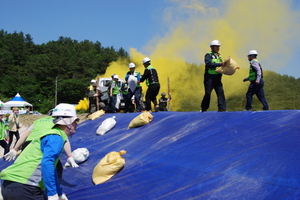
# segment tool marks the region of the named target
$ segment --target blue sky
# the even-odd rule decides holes
[[[300,71],[298,51],[300,46],[299,34],[300,30],[300,13],[299,0],[267,0],[263,1],[257,0],[250,1],[228,0],[129,0],[59,0],[46,1],[38,0],[0,0],[0,28],[10,33],[16,31],[31,35],[35,44],[41,44],[53,40],[57,40],[60,36],[69,37],[75,40],[81,41],[86,39],[94,42],[99,41],[104,47],[113,46],[117,49],[122,47],[130,53],[132,48],[144,55],[153,55],[158,54],[158,48],[163,47],[168,50],[168,54],[160,54],[167,56],[171,54],[180,55],[188,62],[203,63],[204,54],[209,50],[208,44],[215,39],[219,39],[221,43],[221,53],[232,56],[246,68],[248,64],[245,56],[249,50],[256,49],[266,69],[298,78],[300,77]],[[178,42],[186,45],[174,45]],[[182,41],[184,39],[189,41]]]

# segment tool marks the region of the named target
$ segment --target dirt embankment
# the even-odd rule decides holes
[[[34,121],[43,117],[48,116],[46,115],[19,115],[19,122],[21,125],[23,130],[25,128],[27,129]],[[88,114],[79,114],[77,115],[80,120],[79,123],[80,123],[86,120],[87,119],[86,116]]]

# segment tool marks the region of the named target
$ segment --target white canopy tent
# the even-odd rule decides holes
[[[14,107],[16,107],[20,108],[20,112],[18,113],[23,114],[27,112],[27,111],[26,107],[27,109],[29,106],[30,110],[33,110],[33,105],[29,103],[22,98],[18,92],[15,97],[9,101],[4,103],[3,102],[3,106],[2,110],[10,110]]]

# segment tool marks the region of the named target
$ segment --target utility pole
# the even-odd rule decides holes
[[[58,86],[57,77],[56,75],[55,88],[55,103],[54,108],[57,104],[57,84]]]
[[[170,90],[171,92],[170,83],[170,79],[171,78],[167,77],[168,89],[168,97],[170,100]],[[170,101],[168,103],[168,108],[167,108],[169,112],[171,108]]]

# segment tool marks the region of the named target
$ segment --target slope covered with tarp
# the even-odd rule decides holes
[[[131,120],[138,115],[137,113],[119,114],[106,114],[98,119],[85,121],[79,125],[77,133],[70,140],[73,149],[84,147],[90,151],[90,158],[78,168],[68,168],[64,170],[63,180],[61,184],[69,199],[161,199],[281,199],[300,199],[300,110],[285,110],[283,111],[242,112],[209,112],[205,113],[195,112],[164,112],[152,113],[154,117],[152,122],[142,127],[129,129],[127,127]],[[125,168],[103,184],[95,185],[92,182],[93,169],[97,164],[108,152],[124,150],[128,152],[123,156],[126,160]],[[117,125],[103,136],[97,136],[96,131],[101,122],[111,116],[116,116]],[[2,170],[8,164],[1,161],[0,166]],[[63,163],[67,160],[64,154],[62,158]]]

